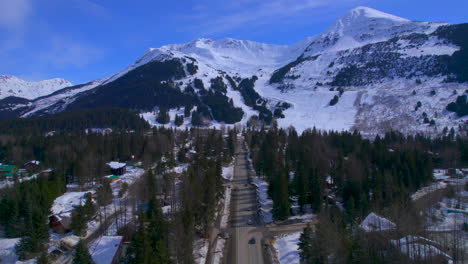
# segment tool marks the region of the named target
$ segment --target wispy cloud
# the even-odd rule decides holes
[[[89,15],[91,15],[95,17],[108,17],[108,10],[103,6],[97,3],[90,0],[72,0],[71,2],[78,8],[83,12]]]
[[[50,42],[50,43],[46,50],[43,51],[39,57],[40,60],[46,63],[55,68],[62,68],[67,67],[78,68],[82,68],[98,60],[104,54],[103,50],[92,45],[84,42],[80,42],[75,40],[67,39],[60,36],[52,36]]]
[[[15,29],[24,25],[32,10],[32,4],[31,0],[0,0],[0,27],[8,29]]]
[[[276,21],[287,20],[291,21],[296,16],[302,16],[306,13],[311,13],[316,15],[320,15],[319,8],[324,7],[337,6],[367,1],[363,0],[271,0],[267,1],[261,0],[247,0],[225,1],[221,4],[217,4],[210,0],[204,0],[191,10],[196,14],[185,15],[185,19],[192,21],[191,26],[188,27],[189,30],[198,31],[203,34],[209,35],[227,31],[233,29],[248,25],[249,26],[258,26],[272,23]]]

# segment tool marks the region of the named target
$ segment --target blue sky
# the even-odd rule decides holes
[[[203,37],[216,39],[228,37],[278,44],[291,44],[304,38],[321,32],[349,9],[362,5],[372,7],[388,13],[415,20],[461,23],[468,22],[468,1],[464,0],[287,0],[174,0],[170,1],[154,0],[125,1],[121,0],[0,0],[0,74],[15,75],[28,80],[36,80],[59,77],[69,80],[76,84],[107,76],[124,68],[140,57],[149,47],[158,47],[166,44],[187,42],[193,39]]]

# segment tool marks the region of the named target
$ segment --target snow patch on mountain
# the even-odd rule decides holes
[[[65,87],[71,86],[73,84],[63,79],[57,78],[52,79],[33,82],[23,80],[14,76],[4,75],[0,75],[0,99],[10,96],[21,97],[21,98],[32,99],[49,94]]]
[[[32,102],[27,105],[21,105],[31,109],[20,116],[22,117],[28,117],[38,112],[51,107],[53,108],[54,112],[59,112],[65,109],[67,105],[68,105],[76,99],[75,95],[92,89],[96,87],[101,84],[102,84],[103,80],[97,80],[81,86],[77,88],[64,89],[62,92],[43,97],[38,98]]]

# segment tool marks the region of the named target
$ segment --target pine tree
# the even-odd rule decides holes
[[[176,115],[175,118],[175,124],[176,126],[180,126],[182,125],[184,121],[184,117],[181,115]]]
[[[170,117],[168,112],[167,109],[163,108],[161,108],[156,119],[157,122],[161,124],[166,124],[170,122]]]
[[[307,224],[300,236],[299,241],[299,256],[300,254],[301,263],[313,263],[313,245],[312,230],[309,224]]]
[[[108,181],[104,181],[102,185],[98,188],[96,192],[97,194],[97,201],[100,206],[104,206],[109,204],[112,202],[113,196],[112,189],[109,182]]]
[[[50,262],[49,263],[49,258],[47,252],[43,252],[39,257],[37,260],[36,264],[49,264]]]
[[[82,240],[80,240],[76,247],[75,252],[75,254],[73,260],[73,264],[94,264],[94,262],[88,250],[88,249]]]
[[[82,206],[78,206],[73,210],[72,214],[70,227],[74,234],[78,236],[82,236],[85,235],[85,231],[87,227],[87,218],[85,214],[85,208]]]

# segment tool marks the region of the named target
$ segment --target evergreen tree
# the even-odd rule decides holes
[[[39,257],[37,260],[36,264],[49,264],[50,262],[49,263],[49,258],[47,252],[43,252]]]
[[[96,190],[97,196],[97,202],[100,206],[104,206],[109,204],[112,202],[113,196],[112,189],[109,182],[108,181],[104,181],[102,185],[98,187],[97,192]]]
[[[176,115],[175,118],[175,125],[177,126],[181,126],[183,124],[184,120],[184,116],[180,115]]]
[[[301,261],[301,263],[313,263],[313,245],[312,230],[309,224],[307,224],[300,236],[298,245],[299,247],[299,253]]]
[[[75,254],[73,260],[73,264],[94,264],[94,262],[85,244],[82,240],[80,240],[76,247],[75,252]]]
[[[159,111],[158,115],[156,119],[157,122],[161,124],[166,124],[170,122],[170,117],[168,112],[167,109],[163,108],[162,107]]]
[[[72,213],[72,214],[70,227],[74,234],[78,236],[84,236],[87,226],[87,218],[85,212],[85,207],[81,206],[76,206]]]

